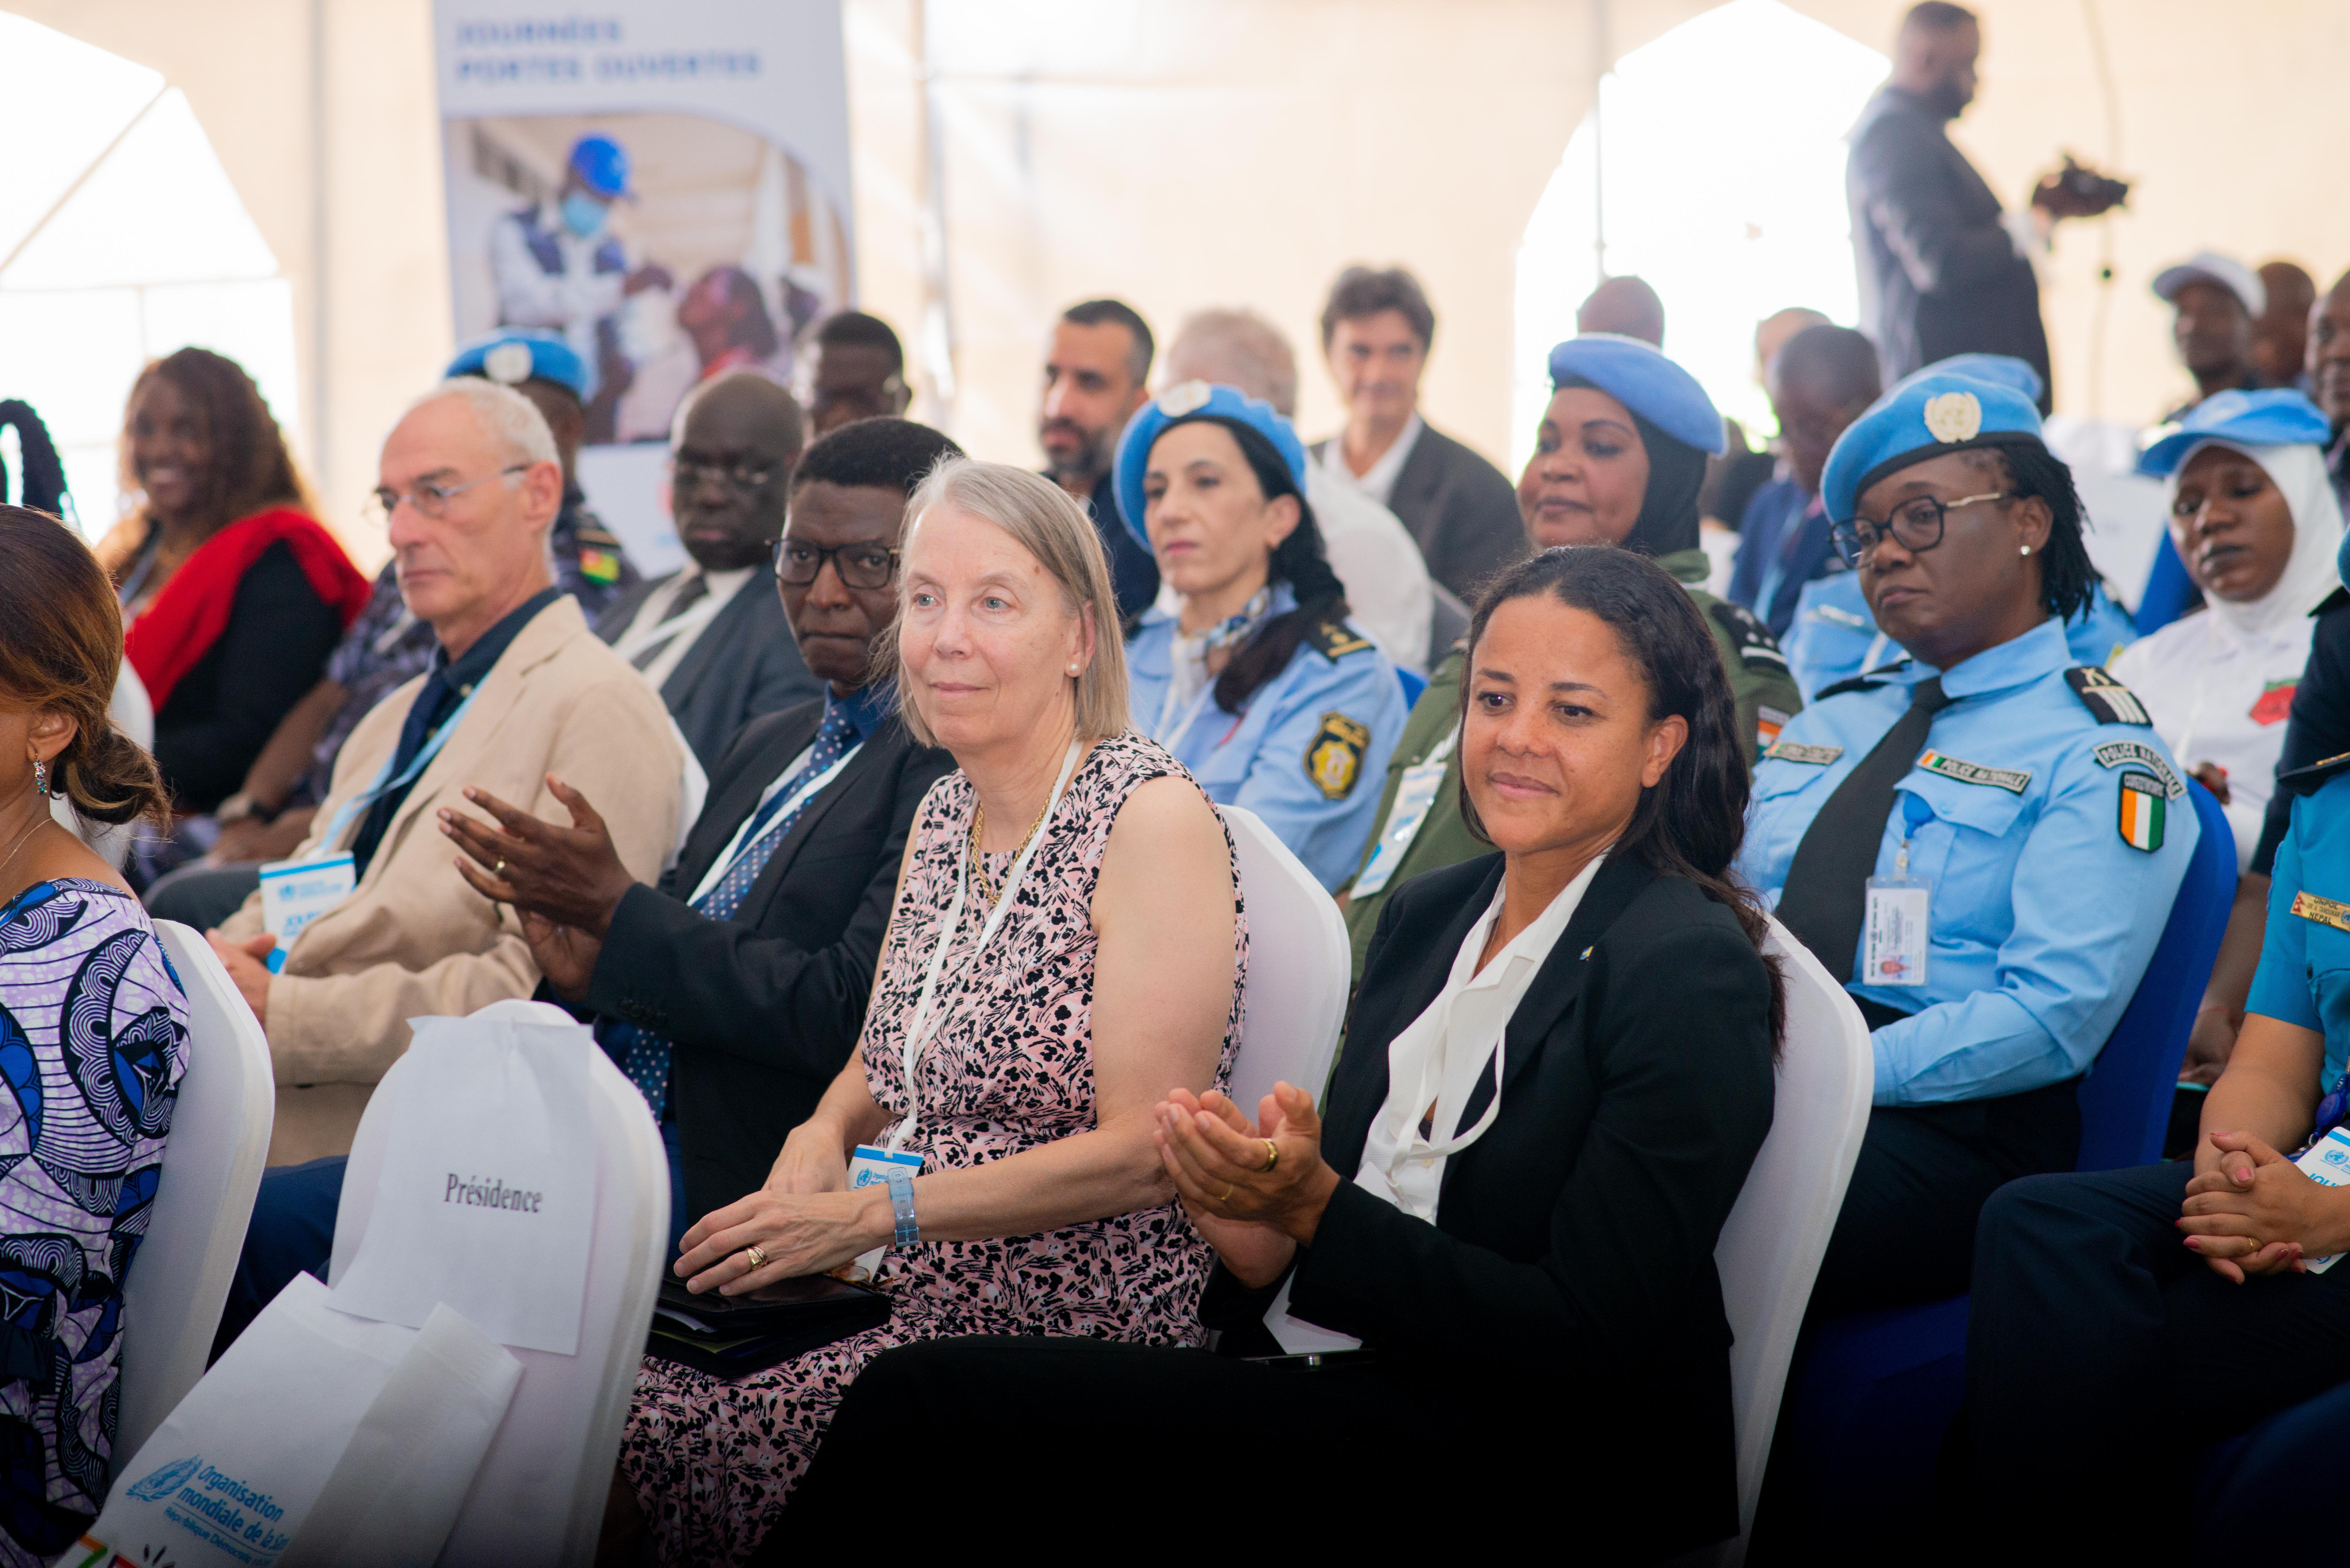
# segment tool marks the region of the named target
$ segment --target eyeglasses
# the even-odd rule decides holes
[[[380,526],[386,525],[401,504],[409,504],[426,517],[436,521],[445,519],[451,500],[483,484],[526,472],[534,464],[525,463],[507,466],[494,474],[452,486],[424,481],[404,494],[381,486],[371,492],[361,509],[368,521]]]
[[[755,491],[769,483],[778,472],[778,465],[741,461],[722,463],[680,455],[671,460],[673,482],[680,487],[691,487],[706,479],[714,479],[740,491]]]
[[[1931,496],[1916,496],[1896,507],[1884,524],[1861,516],[1833,526],[1830,538],[1846,565],[1858,568],[1887,535],[1906,549],[1914,553],[1931,550],[1942,541],[1949,512],[1973,504],[2022,499],[2017,493],[1987,493],[1946,502]]]
[[[787,537],[778,540],[774,549],[775,568],[780,583],[801,587],[815,583],[826,561],[831,559],[843,584],[853,588],[876,589],[888,587],[893,578],[900,553],[898,549],[867,544],[823,547]]]

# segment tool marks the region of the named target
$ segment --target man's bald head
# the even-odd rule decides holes
[[[1891,84],[1922,101],[1947,119],[1955,119],[1970,103],[1978,87],[1977,64],[1981,50],[1981,29],[1974,15],[1961,6],[1939,0],[1926,0],[1908,12],[1896,42]]]
[[[1665,330],[1664,307],[1654,289],[1642,279],[1629,275],[1605,279],[1577,307],[1576,325],[1578,333],[1607,333],[1635,338],[1661,349]]]
[[[680,540],[690,556],[706,571],[736,569],[764,561],[784,527],[790,481],[805,445],[806,424],[795,397],[779,383],[756,371],[736,371],[702,384],[681,404],[673,441],[672,512]]]
[[[1810,327],[1830,325],[1829,317],[1816,310],[1806,307],[1788,307],[1775,312],[1758,324],[1755,334],[1756,373],[1758,380],[1766,377],[1771,362],[1790,339]]]
[[[2350,424],[2350,273],[2345,273],[2317,302],[2311,314],[2306,348],[2307,369],[2312,383],[2312,395],[2338,430]]]
[[[1224,383],[1265,401],[1285,418],[1294,418],[1299,378],[1293,348],[1279,329],[1260,315],[1243,308],[1211,308],[1195,313],[1182,323],[1172,343],[1162,353],[1164,384],[1198,380]]]
[[[1881,389],[1877,358],[1873,344],[1863,334],[1849,328],[1825,324],[1806,328],[1791,337],[1771,363],[1766,383],[1780,426],[1781,444],[1795,479],[1808,492],[1816,493],[1829,452],[1845,429],[1877,399]]]
[[[2314,280],[2307,271],[2291,261],[2275,260],[2257,269],[2265,291],[2266,308],[2254,322],[2251,358],[2262,386],[2291,387],[2303,367],[2309,317],[2317,298]]]

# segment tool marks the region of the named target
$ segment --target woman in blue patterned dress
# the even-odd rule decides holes
[[[52,516],[0,505],[0,1564],[45,1564],[71,1545],[98,1512],[108,1490],[117,1423],[124,1278],[147,1224],[186,1047],[185,999],[143,910],[119,875],[53,816],[51,801],[62,798],[86,822],[162,820],[167,805],[151,757],[110,725],[107,709],[122,652],[120,616],[106,576],[82,540]]]

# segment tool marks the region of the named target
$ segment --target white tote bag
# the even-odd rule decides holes
[[[414,1040],[400,1079],[372,1210],[359,1249],[334,1282],[332,1305],[358,1316],[417,1327],[443,1303],[499,1345],[577,1355],[597,1196],[598,1163],[588,1096],[589,1054],[598,1049],[585,1025],[558,1026],[478,1017],[413,1019]]]
[[[436,1311],[421,1330],[357,1319],[332,1308],[325,1286],[306,1273],[285,1288],[130,1459],[82,1547],[63,1561],[172,1563],[188,1568],[300,1568],[301,1563],[428,1563],[440,1551],[520,1378],[521,1363],[451,1310]]]

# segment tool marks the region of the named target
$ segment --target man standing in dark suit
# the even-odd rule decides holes
[[[2041,180],[2027,213],[2010,215],[1944,130],[1975,96],[1981,37],[1975,16],[1960,5],[1929,0],[1910,9],[1898,38],[1892,77],[1865,109],[1850,137],[1847,191],[1860,298],[1861,327],[1877,346],[1886,385],[1957,353],[1984,352],[2019,357],[2049,382],[2049,358],[2031,251],[2043,248],[2055,220],[2104,213],[2120,201],[2126,188],[2073,167]]]
[[[595,628],[657,689],[704,771],[714,773],[729,744],[749,720],[816,698],[820,686],[793,643],[775,587],[771,552],[784,528],[788,491],[806,439],[800,409],[789,390],[761,373],[742,370],[705,382],[688,396],[677,420],[671,491],[676,528],[691,565],[618,596]]]
[[[459,844],[485,867],[504,861],[503,879],[551,990],[596,1015],[598,1038],[643,1091],[663,1127],[683,1189],[672,1231],[759,1188],[789,1130],[807,1116],[847,1059],[858,1035],[911,822],[931,784],[954,767],[946,752],[916,746],[894,715],[892,693],[868,683],[875,648],[895,623],[898,551],[908,497],[936,462],[961,450],[935,430],[899,419],[851,422],[811,444],[790,484],[789,523],[780,545],[780,595],[802,658],[826,684],[823,698],[752,720],[712,770],[707,803],[679,862],[654,888],[634,881],[618,862],[592,803],[566,794],[574,823],[561,827],[490,803],[504,830],[461,829]]]
[[[1432,340],[1434,315],[1418,281],[1401,267],[1379,271],[1355,265],[1342,274],[1332,287],[1321,321],[1325,355],[1348,414],[1344,431],[1313,447],[1315,456],[1333,476],[1392,510],[1419,544],[1431,578],[1463,601],[1472,601],[1481,582],[1523,555],[1527,546],[1513,484],[1499,470],[1468,447],[1426,425],[1418,410],[1419,388]]]

